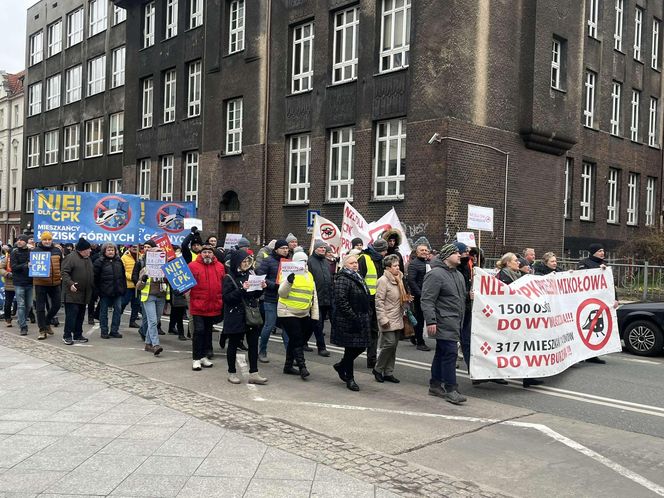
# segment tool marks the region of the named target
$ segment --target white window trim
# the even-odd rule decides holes
[[[201,112],[202,77],[202,61],[198,60],[189,64],[188,77],[188,105],[187,116],[192,117],[199,116]]]
[[[226,149],[225,153],[228,155],[235,154],[240,154],[242,150],[243,109],[243,99],[240,98],[227,101],[226,126]]]
[[[658,103],[658,99],[654,97],[650,97],[649,114],[649,118],[648,145],[651,147],[659,148],[659,120]]]
[[[661,24],[661,21],[653,17],[652,30],[651,53],[651,67],[656,70],[659,70],[659,36]]]
[[[288,178],[287,201],[288,204],[307,204],[309,201],[309,191],[310,185],[309,181],[311,154],[311,138],[309,134],[303,134],[290,137],[289,144]],[[300,182],[300,177],[303,169],[304,171],[304,181]],[[293,172],[294,167],[296,171],[294,176]]]
[[[335,84],[351,81],[357,79],[358,49],[359,23],[359,7],[353,7],[334,14],[333,54],[332,81]],[[350,43],[352,56],[349,60],[345,60],[346,48]],[[350,68],[350,75],[346,74]],[[353,20],[348,21],[349,17]],[[338,58],[342,59],[337,62]]]
[[[42,84],[40,81],[29,86],[28,91],[28,116],[33,116],[41,113],[42,109]]]
[[[168,155],[166,156],[162,156],[160,163],[160,201],[173,201],[173,183],[174,161],[174,155]]]
[[[46,102],[45,109],[46,111],[54,109],[60,106],[61,98],[61,74],[56,74],[46,80]]]
[[[176,36],[178,31],[178,0],[166,0],[165,13],[165,39],[169,39]]]
[[[402,153],[406,146],[406,141],[407,135],[405,119],[394,119],[388,121],[378,122],[376,128],[376,134],[373,187],[374,199],[379,200],[399,200],[404,198],[404,194],[403,189],[405,181],[404,165],[401,157]],[[391,142],[396,141],[396,151],[397,171],[396,175],[392,175],[388,174],[390,158],[389,153],[391,149]],[[385,162],[381,164],[379,156],[379,150],[384,145],[386,152]],[[388,193],[388,187],[391,182],[396,182],[396,191],[393,195]],[[385,136],[380,136],[380,132],[381,124],[385,126],[386,132]],[[379,194],[379,184],[385,184],[384,194]],[[386,174],[379,174],[380,170],[384,170]]]
[[[155,41],[155,2],[153,1],[148,3],[144,6],[143,17],[143,41],[142,48],[146,48],[154,45]]]
[[[108,154],[114,154],[121,153],[123,149],[124,115],[124,112],[120,112],[109,115],[109,150]]]
[[[34,211],[34,190],[32,189],[26,189],[25,210],[26,213],[33,213]]]
[[[643,9],[636,7],[635,10],[634,42],[633,51],[633,58],[638,61],[641,61],[642,32],[643,18]]]
[[[103,147],[104,135],[103,118],[95,118],[85,122],[86,141],[85,146],[85,159],[89,158],[98,157],[103,155]]]
[[[45,148],[44,159],[44,164],[45,166],[57,164],[58,162],[59,148],[59,134],[57,129],[45,132],[44,137],[44,144]]]
[[[92,96],[104,92],[106,85],[106,55],[102,55],[89,60],[88,60],[87,83],[87,97]]]
[[[353,202],[354,169],[355,149],[354,131],[353,127],[335,129],[330,131],[329,169],[327,196],[329,202]],[[348,178],[342,178],[343,154],[345,148],[348,153]],[[349,195],[345,196],[340,194],[345,186]],[[344,132],[348,133],[348,139],[345,141]],[[337,195],[333,195],[334,186],[337,190]],[[337,159],[336,164],[334,160],[335,154]],[[337,172],[336,178],[334,172],[335,168]]]
[[[616,16],[614,32],[614,49],[618,51],[622,52],[622,39],[623,31],[624,9],[624,0],[615,0],[615,16]]]
[[[102,188],[101,181],[93,181],[91,182],[84,182],[83,185],[83,192],[96,193],[100,193],[102,192]]]
[[[123,179],[120,178],[116,179],[109,179],[107,183],[107,192],[110,193],[115,193],[117,194],[122,193],[122,180]]]
[[[313,64],[314,26],[313,21],[293,27],[293,32],[292,51],[291,94],[299,93],[309,91],[313,88],[313,77],[314,73]],[[304,32],[308,26],[310,35],[305,36]],[[306,54],[305,51],[306,46],[308,49]],[[308,63],[308,70],[305,69]],[[299,58],[297,54],[299,48]]]
[[[199,160],[199,153],[195,151],[193,152],[188,152],[185,157],[185,170],[184,193],[184,197],[185,201],[192,202],[198,207],[198,182]]]
[[[176,117],[176,88],[177,78],[175,68],[164,72],[163,82],[164,80],[163,91],[163,123],[170,123],[175,121]]]
[[[143,80],[142,89],[142,95],[141,128],[144,129],[152,127],[153,123],[154,86],[154,82],[153,78],[147,78]]]
[[[62,19],[61,19],[47,26],[47,57],[50,57],[59,53],[62,51]]]
[[[584,127],[593,128],[594,122],[595,95],[596,79],[596,74],[590,70],[586,70],[586,76],[584,84],[585,91],[584,112],[583,110],[584,120]]]
[[[82,7],[67,14],[67,46],[68,48],[82,42],[83,38],[84,10]]]
[[[580,220],[587,221],[592,221],[594,218],[594,181],[595,167],[593,164],[584,162],[582,165],[582,182],[581,191],[580,208],[581,206]]]
[[[229,12],[229,54],[237,53],[244,50],[245,38],[245,0],[234,0],[230,3]]]
[[[553,89],[560,90],[561,68],[562,43],[558,40],[554,38],[552,42],[552,48],[551,71],[551,86]]]
[[[588,27],[588,36],[593,38],[597,38],[598,14],[598,8],[599,0],[589,0],[589,10],[587,23]]]
[[[385,0],[381,0],[381,28],[380,45],[381,49],[379,59],[379,72],[382,73],[398,70],[409,66],[410,28],[410,22],[411,0],[404,0],[403,5],[397,8],[395,2],[390,10],[385,10]],[[402,12],[403,23],[401,27],[401,32],[402,44],[398,46],[395,43],[395,18],[399,12]],[[386,35],[385,31],[386,19],[391,17],[390,26],[393,28],[389,34],[389,44],[386,49]],[[399,55],[401,60],[400,64],[395,62]]]
[[[656,187],[656,183],[657,179],[654,177],[647,177],[646,195],[645,218],[645,226],[654,226],[655,222],[655,215]]]
[[[40,137],[41,136],[37,135],[27,137],[26,147],[27,149],[27,162],[26,167],[27,169],[39,167],[40,165]]]
[[[190,0],[189,29],[193,29],[202,25],[203,23],[203,18],[204,0]]]
[[[618,169],[614,168],[609,168],[609,173],[607,179],[608,192],[607,193],[607,223],[615,224],[619,223],[619,175],[620,173]]]
[[[78,65],[66,70],[65,76],[65,105],[81,100],[82,95],[82,65]],[[76,74],[77,78],[73,79],[72,74]]]
[[[127,11],[124,9],[120,7],[116,6],[114,6],[113,19],[113,26],[115,26],[125,21],[127,16]]]
[[[151,159],[141,159],[139,162],[138,194],[141,198],[146,199],[150,199],[151,168]]]
[[[37,64],[43,60],[44,40],[44,34],[42,29],[30,36],[30,54],[29,65],[31,66]]]
[[[102,32],[107,29],[107,23],[108,5],[107,0],[89,0],[89,30],[88,37],[91,37]]]
[[[122,46],[113,50],[112,55],[112,67],[111,88],[114,88],[122,86],[125,84],[125,76],[126,54],[126,47]]]
[[[639,183],[639,175],[636,173],[629,172],[628,189],[627,222],[627,225],[634,226],[638,225]]]
[[[622,83],[614,81],[612,85],[612,114],[610,122],[611,126],[611,134],[615,136],[620,136],[620,125],[621,103]]]
[[[572,181],[573,159],[567,156],[565,161],[564,182],[564,195],[563,204],[564,218],[567,219],[571,218],[571,209],[572,205],[571,200],[571,191],[572,187],[571,183]]]
[[[639,142],[639,118],[640,96],[640,91],[636,90],[632,90],[631,111],[630,138],[634,142]]]
[[[63,142],[64,140],[63,149],[64,149],[63,156],[63,162],[77,161],[79,159],[80,139],[80,126],[77,122],[77,124],[66,126],[63,131]]]
[[[65,191],[72,192],[76,192],[77,190],[77,184],[75,183],[71,184],[67,184],[63,185],[62,190]]]

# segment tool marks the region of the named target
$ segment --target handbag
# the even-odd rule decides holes
[[[263,319],[259,307],[251,306],[246,299],[242,298],[245,314],[245,324],[250,327],[259,327],[263,325]],[[237,289],[240,290],[240,288],[237,283],[233,277],[229,275],[229,277]]]
[[[404,321],[403,336],[407,338],[415,336],[415,331],[413,326],[409,320],[408,319],[404,319]]]

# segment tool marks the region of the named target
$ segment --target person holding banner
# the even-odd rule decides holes
[[[166,302],[170,297],[170,287],[164,277],[150,277],[147,271],[153,271],[148,264],[148,253],[164,252],[164,248],[152,246],[146,242],[144,246],[145,250],[145,266],[140,270],[138,282],[136,288],[140,293],[140,297],[144,313],[144,321],[147,321],[147,326],[145,334],[145,351],[153,353],[154,356],[157,356],[164,350],[160,345],[159,335],[157,325],[160,322]]]
[[[61,306],[61,264],[63,256],[61,249],[53,245],[52,236],[50,232],[44,231],[41,235],[41,241],[37,245],[33,252],[50,252],[50,268],[48,277],[34,277],[33,281],[35,293],[37,323],[39,327],[39,334],[38,339],[42,340],[46,339],[47,335],[54,335],[50,325],[59,311]],[[49,305],[47,314],[46,309],[47,304]]]
[[[65,258],[62,267],[62,283],[63,299],[65,306],[65,322],[63,338],[63,342],[69,346],[75,343],[85,343],[89,340],[83,336],[82,328],[88,303],[92,300],[94,285],[94,275],[93,266],[90,258],[91,244],[81,236],[75,246],[75,250]]]
[[[93,263],[95,284],[100,300],[100,311],[99,320],[102,339],[117,338],[123,338],[119,331],[122,314],[122,302],[127,290],[126,285],[125,268],[117,253],[117,247],[111,242],[106,242],[101,247],[101,256]],[[110,306],[113,310],[110,333],[108,326],[108,310]]]
[[[10,255],[12,274],[15,288],[15,292],[18,308],[18,322],[20,329],[20,335],[27,335],[28,331],[27,322],[27,317],[31,311],[33,299],[33,279],[29,275],[30,250],[28,246],[29,237],[23,233],[17,239],[16,246],[12,251]]]
[[[518,257],[515,253],[510,252],[506,253],[497,261],[496,266],[499,271],[496,276],[500,281],[508,285],[512,283],[522,276],[524,274],[520,271],[521,263]]]
[[[200,251],[203,244],[202,239],[197,227],[191,227],[191,233],[186,236],[182,242],[181,249],[182,255],[187,263],[194,261],[197,257]]]
[[[5,292],[4,297],[4,319],[7,327],[12,327],[12,310],[15,294],[15,289],[12,276],[10,256],[11,248],[3,246],[3,256],[0,260],[0,275],[3,279]]]
[[[560,272],[564,271],[557,267],[557,258],[554,252],[547,252],[542,256],[542,260],[534,264],[533,269],[535,275],[546,275],[553,272]]]
[[[127,305],[130,304],[130,310],[129,328],[140,328],[136,321],[138,318],[140,307],[140,298],[136,295],[135,284],[132,279],[132,273],[138,260],[139,246],[135,244],[130,246],[121,257],[125,272],[126,288],[127,288],[124,298],[123,296],[122,306],[123,312]]]

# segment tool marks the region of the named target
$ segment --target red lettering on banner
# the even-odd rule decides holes
[[[508,357],[504,356],[497,356],[496,360],[497,362],[497,368],[505,368],[509,366],[513,368],[517,368],[521,366],[521,358],[518,356],[512,356]]]
[[[497,329],[499,331],[508,330],[506,329],[518,330],[521,326],[521,319],[517,318],[514,318],[510,320],[506,319],[499,319]]]

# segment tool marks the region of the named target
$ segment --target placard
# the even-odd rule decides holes
[[[197,283],[184,258],[181,256],[170,261],[162,266],[163,272],[168,281],[173,289],[179,293],[183,293],[197,285]]]
[[[163,251],[149,251],[145,253],[146,273],[150,278],[164,278],[164,272],[162,268],[166,261],[166,253]]]
[[[477,247],[475,239],[475,236],[473,232],[457,232],[456,237],[457,241],[462,243],[469,247]]]
[[[202,219],[194,218],[185,218],[184,221],[184,229],[189,231],[192,227],[196,227],[199,231],[203,229],[203,224]]]
[[[223,246],[225,250],[234,249],[237,245],[242,237],[242,234],[230,234],[230,233],[225,236],[224,246]]]
[[[176,258],[176,254],[174,250],[169,237],[167,233],[163,233],[163,234],[157,237],[153,237],[152,240],[156,243],[157,247],[163,248],[166,254],[167,261],[170,261]]]
[[[286,260],[282,259],[280,263],[278,275],[278,283],[282,282],[285,278],[286,280],[290,274],[300,275],[304,275],[306,272],[306,261],[298,261]]]
[[[493,232],[494,208],[477,206],[468,204],[468,213],[467,228],[485,231]]]
[[[262,282],[266,280],[266,275],[259,275],[251,274],[248,279],[249,285],[247,292],[262,290]]]
[[[30,256],[29,277],[49,277],[51,268],[51,251],[31,251]]]

